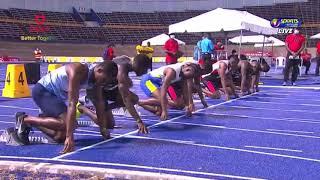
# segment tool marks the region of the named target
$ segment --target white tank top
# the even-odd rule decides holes
[[[228,65],[227,66],[229,65],[229,60],[220,60],[218,61],[212,65],[212,71],[216,71],[217,70],[220,68],[220,63],[222,62]]]
[[[229,60],[220,60],[218,61],[212,65],[212,69],[211,73],[210,73],[203,75],[202,74],[202,78],[206,77],[210,75],[215,71],[219,70],[220,66],[221,61],[222,62],[228,65],[227,66],[229,65]]]
[[[181,73],[182,65],[185,63],[178,63],[174,64],[163,66],[148,73],[153,77],[159,78],[163,79],[164,75],[164,73],[165,69],[170,68],[174,70],[176,74],[175,79],[174,79],[170,82],[173,83],[181,80],[180,73]]]
[[[59,98],[64,101],[67,100],[68,96],[68,91],[69,81],[65,66],[63,66],[47,74],[38,81],[38,83],[45,87],[48,91],[54,94]],[[93,71],[94,67],[98,64],[88,64],[88,69],[89,67],[87,78],[87,80],[81,84],[80,85],[80,89],[84,89],[86,88],[93,87],[93,83],[88,81],[90,80],[89,79],[93,73]]]

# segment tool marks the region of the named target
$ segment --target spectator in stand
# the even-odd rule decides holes
[[[320,41],[319,41],[316,46],[317,51],[316,52],[316,62],[317,60],[316,65],[317,63],[316,68],[315,75],[318,76],[319,76],[320,61]]]
[[[306,68],[305,73],[305,75],[307,75],[311,65],[311,55],[306,48],[302,54],[301,52],[301,57],[303,61],[303,66],[307,67]]]
[[[212,42],[209,38],[209,34],[204,32],[202,41],[200,42],[201,56],[202,60],[203,58],[204,64],[204,73],[210,73],[212,70],[212,66],[213,62],[212,60],[212,56],[214,49],[213,43]]]
[[[286,62],[284,70],[284,79],[283,86],[286,86],[289,79],[290,68],[291,69],[292,67],[292,71],[291,84],[294,86],[296,86],[296,82],[299,72],[299,67],[300,61],[299,56],[305,47],[305,38],[300,32],[298,28],[295,28],[293,34],[289,34],[286,38],[285,42],[286,44],[287,53]]]
[[[150,42],[147,42],[147,46],[143,46],[142,44],[142,40],[141,42],[140,40],[139,45],[136,46],[137,55],[138,54],[143,54],[147,56],[150,60],[151,64],[150,62],[150,68],[152,71],[152,58],[154,50],[151,46]]]
[[[107,47],[104,53],[103,58],[105,61],[108,60],[112,60],[115,56],[114,50],[113,47],[114,49],[114,44],[112,43],[110,43]]]
[[[166,57],[166,63],[167,65],[172,64],[176,64],[178,59],[178,58],[182,56],[182,54],[179,50],[179,46],[177,41],[175,40],[175,36],[172,32],[171,34],[169,34],[170,39],[166,41],[165,45],[164,46],[165,53],[167,54]]]

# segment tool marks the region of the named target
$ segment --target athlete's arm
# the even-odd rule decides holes
[[[103,87],[101,86],[97,87],[95,87],[95,92],[97,97],[97,101],[95,105],[96,107],[97,121],[99,122],[100,130],[101,135],[106,139],[110,138],[110,134],[107,127],[109,127],[108,126],[105,115],[105,101],[103,97]]]
[[[132,116],[136,121],[138,125],[139,129],[139,132],[146,133],[148,133],[148,131],[140,117],[135,108],[134,105],[129,89],[130,87],[131,81],[128,75],[128,71],[126,67],[121,65],[119,68],[119,71],[117,76],[118,84],[119,91],[122,97],[124,105]]]
[[[162,121],[167,119],[167,107],[168,103],[167,94],[167,90],[171,83],[171,82],[175,77],[176,73],[173,69],[169,68],[166,68],[164,72],[164,78],[162,86],[160,90],[160,99],[162,111],[161,116]]]
[[[248,78],[247,76],[247,72],[250,67],[249,68],[249,63],[246,61],[242,61],[240,70],[241,72],[241,87],[239,88],[241,88],[240,92],[241,90],[241,95],[244,95],[245,89],[246,91],[246,86]]]
[[[198,76],[194,78],[194,81],[195,87],[199,97],[200,97],[201,102],[205,108],[208,107],[207,102],[206,102],[204,97],[203,94],[200,82],[200,77]]]
[[[193,90],[194,84],[193,79],[186,79],[188,80],[184,80],[183,85],[183,89],[184,97],[186,97],[185,100],[186,107],[184,108],[186,108],[186,112],[187,116],[192,116],[192,112],[195,111],[195,107],[194,105],[193,98],[192,93],[193,95]]]
[[[64,146],[62,153],[66,153],[70,152],[74,150],[74,139],[73,132],[75,128],[74,126],[76,119],[76,106],[78,102],[80,86],[81,78],[86,74],[85,69],[83,65],[76,63],[78,64],[74,64],[66,65],[66,72],[68,76],[69,81],[68,88],[68,103],[67,107],[66,124],[66,138]]]

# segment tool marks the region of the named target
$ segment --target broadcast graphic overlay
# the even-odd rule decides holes
[[[50,31],[50,27],[46,25],[45,24],[47,20],[45,15],[41,13],[39,13],[34,16],[34,23],[36,24],[31,24],[28,29],[30,35],[20,37],[20,40],[25,41],[52,41],[56,39],[56,37],[54,36],[46,36],[46,33]],[[36,36],[33,34],[37,34]]]
[[[300,19],[296,18],[273,18],[270,22],[271,26],[274,28],[278,28],[278,34],[289,34],[293,33],[293,29],[296,28],[301,27],[302,23],[302,21]]]

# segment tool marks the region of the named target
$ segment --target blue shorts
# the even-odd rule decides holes
[[[141,80],[140,82],[140,86],[143,91],[147,96],[151,97],[153,92],[154,92],[161,87],[162,83],[162,79],[161,78],[153,77],[149,74],[144,74],[146,75],[143,75]]]
[[[40,84],[38,83],[33,87],[32,92],[32,97],[34,101],[41,110],[44,116],[48,117],[52,117],[57,118],[62,114],[66,112],[67,112],[67,107],[64,101],[57,97],[57,96],[50,92],[44,87]]]

